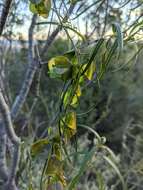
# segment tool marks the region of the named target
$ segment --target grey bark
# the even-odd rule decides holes
[[[9,108],[5,100],[1,91],[0,92],[0,109],[2,116],[3,119],[0,125],[0,151],[1,149],[0,156],[0,177],[4,182],[5,180],[2,190],[18,190],[18,188],[15,183],[15,176],[16,174],[19,161],[20,144],[20,140],[15,133],[13,126],[13,123],[23,106],[25,102],[29,92],[32,82],[34,78],[35,74],[39,67],[39,60],[33,56],[33,32],[35,24],[36,19],[36,15],[34,15],[32,21],[29,31],[29,53],[28,58],[29,62],[29,66],[26,73],[25,79],[23,83],[22,87],[17,97],[16,97],[12,107],[11,110]],[[6,159],[6,140],[7,136],[10,139],[14,146],[14,150],[11,167],[9,171],[7,168]],[[2,34],[4,27],[8,14],[12,0],[7,0],[5,1],[6,5],[3,10],[2,13],[0,20],[0,35]],[[63,29],[61,27],[57,27],[57,28],[51,35],[47,40],[41,55],[44,55],[45,49],[47,50],[59,32],[59,31]],[[62,22],[66,22],[71,14],[75,6],[76,5],[71,5],[68,12],[65,16]]]

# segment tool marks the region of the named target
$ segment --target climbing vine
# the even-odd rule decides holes
[[[107,69],[111,59],[121,52],[123,45],[123,40],[122,33],[120,27],[117,23],[113,23],[113,35],[112,39],[106,39],[102,38],[98,40],[92,45],[87,45],[83,40],[78,46],[63,54],[52,58],[48,61],[47,68],[47,72],[49,77],[54,79],[61,80],[63,84],[62,92],[59,96],[60,101],[57,115],[56,120],[57,125],[57,129],[54,134],[50,135],[51,131],[49,131],[49,138],[41,139],[35,142],[31,147],[31,153],[32,157],[38,156],[40,152],[44,151],[47,146],[49,147],[48,152],[48,156],[44,168],[43,172],[43,176],[47,177],[45,182],[47,186],[57,183],[60,183],[64,188],[69,187],[69,189],[73,189],[75,184],[75,180],[71,182],[67,181],[65,176],[63,160],[63,150],[67,155],[66,147],[72,138],[75,136],[78,129],[76,111],[80,101],[82,97],[82,90],[87,87],[88,87],[91,82],[95,82],[96,85],[102,78]],[[30,10],[34,13],[36,13],[45,18],[47,18],[49,14],[51,7],[51,0],[45,0],[37,1],[31,0],[30,6]],[[87,161],[92,157],[95,151],[95,150],[89,153],[91,155],[84,159]],[[102,141],[98,135],[98,139],[100,142],[100,144],[104,144],[103,139]],[[72,1],[71,3],[76,3]],[[70,184],[68,187],[68,182]]]

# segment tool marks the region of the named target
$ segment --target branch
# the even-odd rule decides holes
[[[10,112],[8,106],[5,101],[1,91],[0,92],[0,109],[5,125],[6,132],[8,136],[12,143],[16,145],[19,144],[20,140],[19,139],[15,133],[13,128],[13,124],[12,124]]]
[[[12,0],[5,0],[5,3],[3,8],[2,11],[0,19],[0,36],[1,36],[6,22],[7,18],[10,8],[11,4],[12,4]]]
[[[21,142],[19,138],[15,133],[12,122],[9,108],[5,101],[1,91],[0,92],[0,110],[2,115],[3,121],[5,128],[6,133],[9,138],[13,144],[14,146],[14,152],[12,162],[12,164],[9,176],[8,175],[8,179],[4,187],[5,190],[15,190],[17,189],[15,185],[15,177],[17,169],[19,158],[19,150],[20,142]]]
[[[29,34],[28,38],[29,36],[29,41],[28,54],[28,58],[29,64],[32,63],[33,57],[33,34],[35,26],[36,20],[37,20],[37,16],[35,13],[32,18],[31,24],[29,30]]]
[[[60,26],[58,26],[52,33],[50,37],[47,38],[45,45],[42,50],[41,52],[41,56],[43,56],[45,54],[52,43],[57,35],[60,31],[62,27]]]
[[[12,107],[11,112],[12,120],[14,120],[19,113],[25,101],[28,94],[33,80],[36,72],[38,68],[39,62],[37,59],[33,59],[32,46],[33,48],[33,32],[36,20],[36,16],[34,14],[31,25],[29,29],[29,56],[28,54],[29,60],[29,67],[26,74],[25,79],[25,80],[21,89],[18,96],[16,98]],[[47,39],[46,43],[41,52],[41,56],[43,56],[48,48],[49,48],[52,43],[59,32],[62,28],[61,26],[58,26],[52,33],[50,37]],[[68,12],[65,16],[63,20],[63,22],[66,22],[73,11],[75,4],[71,4]]]
[[[59,25],[52,33],[50,37],[47,37],[47,39],[44,47],[43,48],[41,52],[41,56],[43,56],[47,51],[47,50],[50,46],[55,38],[62,29],[62,26]],[[71,4],[68,11],[63,19],[63,21],[61,22],[66,23],[73,11],[75,7],[75,3],[73,4]]]
[[[0,110],[2,114],[3,120],[3,122],[5,126],[5,130],[7,135],[11,141],[14,145],[14,151],[12,163],[12,167],[11,168],[9,177],[4,187],[5,190],[16,190],[17,188],[15,184],[15,177],[19,159],[19,150],[20,140],[15,133],[12,122],[16,117],[20,111],[25,101],[30,89],[33,79],[38,68],[38,61],[34,58],[33,57],[33,50],[32,52],[33,44],[33,34],[35,23],[36,17],[34,14],[32,21],[29,31],[29,55],[28,53],[29,65],[28,70],[27,70],[24,82],[18,96],[16,98],[12,107],[11,112],[10,111],[8,106],[5,101],[1,91],[0,92]],[[1,36],[7,18],[12,0],[6,0],[5,5],[5,7],[3,8],[1,17],[0,22],[0,34]],[[47,50],[59,32],[62,28],[61,27],[57,27],[57,28],[51,35],[47,40],[47,42],[45,46],[46,51]],[[64,16],[63,23],[67,21],[74,8],[75,4],[74,4],[72,5],[71,5],[68,12],[65,17]],[[1,150],[2,150],[1,154],[1,158],[3,158],[3,153],[5,153],[5,146],[3,146]],[[6,167],[5,169],[4,167],[4,173],[5,177],[2,178],[7,179]],[[5,139],[3,138],[3,142],[1,137],[0,141],[5,144]],[[42,50],[43,54],[44,54],[44,49]],[[4,134],[3,133],[3,137],[6,135]]]
[[[4,125],[1,119],[0,120],[0,180],[1,178],[4,182],[7,181],[8,177],[8,170],[6,160],[6,141],[7,139]],[[7,99],[5,93],[4,85],[4,81],[2,76],[3,72],[2,74],[3,68],[1,64],[0,69],[0,88],[3,95],[5,99]]]
[[[34,76],[38,67],[38,63],[37,60],[33,60],[31,64],[29,65],[25,78],[24,82],[18,96],[16,98],[12,107],[11,112],[12,120],[14,120],[19,113],[24,104],[30,89]]]
[[[6,164],[6,156],[5,158],[6,152],[6,135],[3,123],[2,122],[1,120],[0,122],[0,177],[3,181],[7,181],[8,177],[8,170]]]
[[[37,60],[33,58],[33,33],[37,16],[35,15],[34,14],[32,20],[29,30],[29,49],[28,56],[29,66],[26,73],[25,79],[24,81],[21,89],[18,96],[16,97],[12,107],[11,112],[12,120],[14,120],[20,111],[26,99],[30,89],[34,76],[38,67],[38,62]]]
[[[22,87],[21,91],[19,95],[16,99],[15,104],[12,106],[16,109],[12,109],[11,113],[5,101],[1,91],[0,92],[0,110],[2,114],[3,118],[3,122],[2,126],[5,127],[3,134],[2,133],[2,129],[0,130],[1,134],[1,136],[0,140],[2,144],[1,145],[3,146],[0,146],[1,150],[0,163],[0,170],[1,178],[6,182],[3,188],[6,190],[17,190],[17,188],[15,184],[15,179],[17,168],[19,161],[19,154],[20,144],[20,140],[15,133],[12,122],[12,118],[16,117],[16,113],[20,110],[24,102],[29,91],[28,87],[31,85],[36,69],[35,65],[35,60],[33,60],[32,57],[32,49],[31,51],[33,44],[33,32],[34,24],[36,20],[36,15],[34,15],[32,21],[31,26],[29,32],[29,45],[31,52],[30,50],[28,55],[29,59],[29,63],[31,61],[31,63],[28,70],[25,81]],[[6,160],[5,162],[6,156],[5,158],[6,140],[6,134],[14,145],[14,150],[12,159],[12,163],[10,172],[9,176],[7,173]]]

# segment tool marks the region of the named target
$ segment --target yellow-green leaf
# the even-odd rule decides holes
[[[56,66],[57,67],[62,68],[66,68],[70,66],[70,63],[68,58],[64,56],[57,56],[53,58],[48,62],[49,71],[50,70],[54,67]]]
[[[61,132],[63,133],[64,137],[64,141],[67,142],[69,141],[71,137],[75,135],[76,131],[76,113],[72,111],[69,112],[62,118],[60,122]]]
[[[75,95],[74,94],[71,104],[74,108],[76,105],[77,105],[79,97],[81,96],[81,89],[79,85],[78,86],[76,90]]]
[[[50,177],[51,177],[51,184],[53,180],[55,182],[57,181],[58,183],[58,181],[62,183],[63,186],[66,186],[66,182],[63,169],[63,165],[62,161],[58,160],[56,156],[51,156],[51,157],[48,162],[47,165],[45,173],[47,175]]]
[[[49,14],[51,7],[51,0],[41,0],[41,2],[37,4],[38,3],[35,4],[30,2],[30,8],[31,12],[35,13],[33,14],[38,14],[43,17],[46,18],[50,15]]]
[[[68,128],[64,128],[64,140],[66,144],[71,138],[72,137],[76,134],[76,130],[75,130]]]
[[[64,97],[64,100],[63,100],[65,108],[69,103],[72,107],[76,108],[75,107],[77,106],[79,98],[81,95],[81,89],[79,85],[78,86],[75,92],[75,93],[72,98],[73,99],[71,99],[73,88],[72,86],[66,93]],[[71,100],[71,102],[68,101]]]
[[[63,167],[62,169],[63,166],[60,160],[57,159],[56,156],[51,156],[51,157],[48,162],[46,170],[46,174],[50,176],[52,176],[56,174],[59,174],[62,170],[63,172]]]
[[[62,157],[61,148],[59,143],[54,143],[53,146],[53,153],[59,161],[60,159],[61,161]]]
[[[68,114],[67,112],[65,119],[65,123],[67,126],[68,127],[71,129],[76,130],[76,113],[74,112],[69,112]]]
[[[28,190],[34,190],[32,183],[31,183],[28,188]]]
[[[95,65],[95,64],[96,63],[92,62],[85,73],[84,72],[85,77],[89,80],[92,80],[93,78],[94,73],[96,68]],[[85,66],[86,68],[86,65]]]
[[[33,144],[32,143],[31,150],[31,155],[34,156],[35,156],[41,152],[42,152],[42,151],[45,147],[45,146],[49,144],[49,140],[47,139],[41,139],[37,141]]]
[[[71,64],[68,58],[64,56],[58,56],[53,58],[48,62],[48,66],[50,77],[53,78],[59,78],[63,80],[66,80],[70,78],[72,73],[70,72],[72,72],[71,69]]]
[[[35,6],[35,4],[31,3],[30,4],[29,8],[32,13],[37,14],[38,13],[37,10]]]

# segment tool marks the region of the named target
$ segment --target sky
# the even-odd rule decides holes
[[[23,34],[22,35],[24,39],[28,39],[28,31],[30,24],[32,16],[32,14],[29,9],[29,6],[21,1],[19,5],[17,10],[16,11],[18,14],[18,16],[24,19],[24,24],[21,26],[15,26],[14,28],[15,38],[18,38],[19,34]],[[83,19],[84,14],[83,16],[79,17],[80,18],[74,21],[71,21],[72,25],[78,28],[79,31],[83,34],[85,34],[85,23]],[[35,38],[42,38],[43,35],[44,37],[46,32],[47,34],[48,30],[48,25],[46,25],[42,28],[44,29],[40,31],[35,35]],[[136,11],[133,11],[131,15],[129,16],[131,17],[130,20],[133,21],[137,13]],[[126,6],[126,7],[122,9],[124,17],[125,17],[127,10],[128,12],[129,6]],[[45,19],[41,17],[38,18],[40,22],[41,21],[45,21],[49,20],[50,22],[50,15],[48,19]],[[89,4],[93,1],[92,0],[88,0]],[[117,6],[119,5],[115,4],[115,8],[119,7]],[[70,32],[70,33],[73,37],[74,34]],[[52,29],[54,28],[53,26]]]
[[[26,4],[22,2],[21,3],[18,8],[17,12],[20,13],[22,19],[23,17],[24,21],[24,24],[21,26],[15,26],[14,30],[16,35],[15,38],[21,33],[24,39],[27,39],[28,37],[28,31],[31,21],[32,15],[33,15],[29,9],[29,6]],[[81,32],[84,33],[85,31],[84,21],[83,21],[82,18],[78,19],[77,18],[76,22],[74,21],[72,21],[72,25],[76,26],[74,27],[79,27]],[[45,25],[42,30],[39,31],[36,36],[39,38],[45,34],[43,33],[47,33],[48,32],[48,28],[47,26],[49,25]],[[39,22],[43,22],[50,21],[51,14],[50,14],[48,19],[45,19],[41,17],[38,18]],[[55,27],[56,26],[52,26],[51,29],[54,29]],[[26,16],[23,16],[24,15]]]

